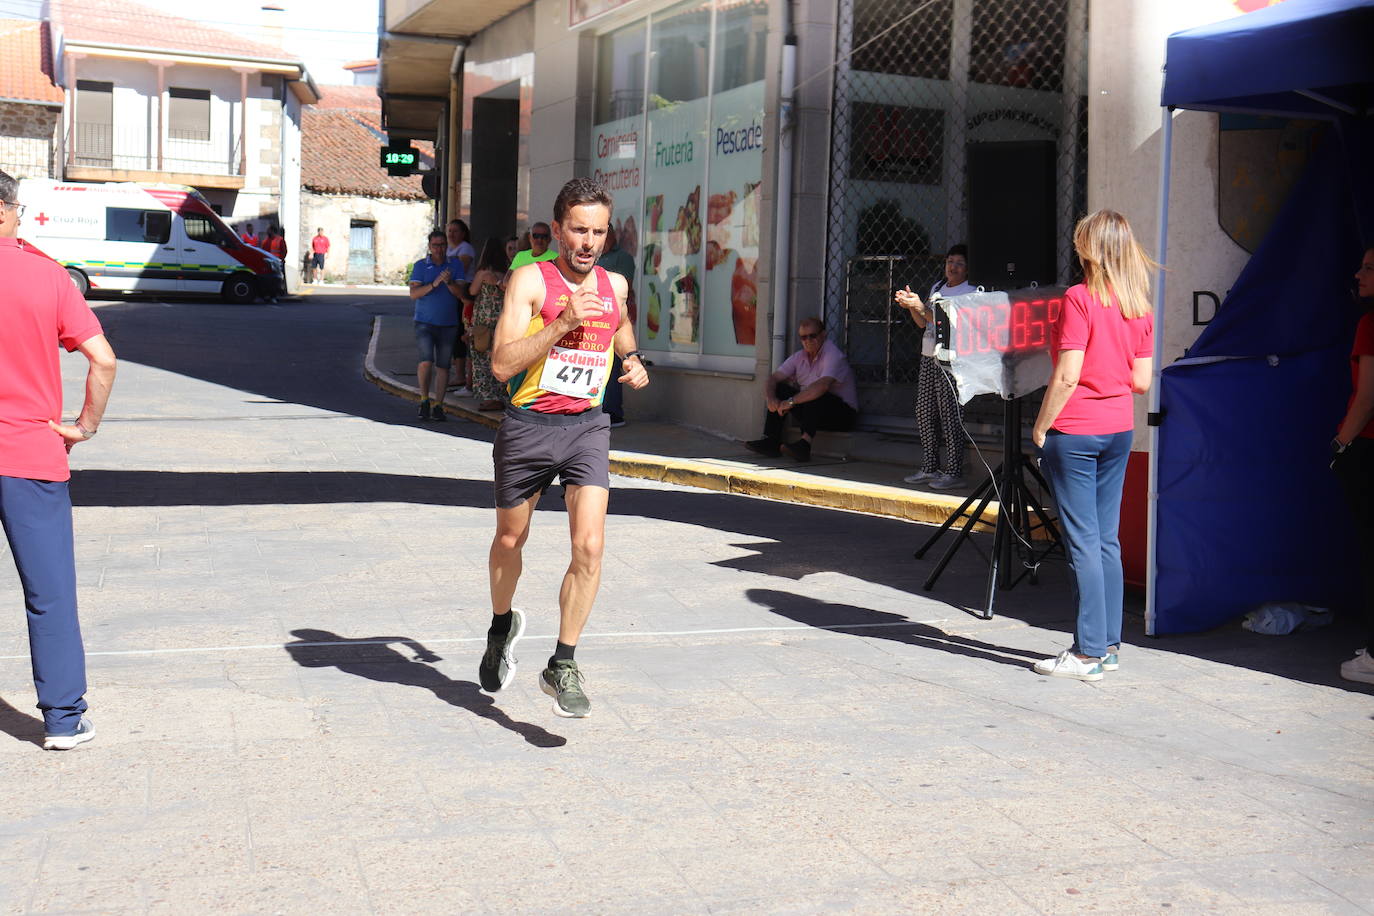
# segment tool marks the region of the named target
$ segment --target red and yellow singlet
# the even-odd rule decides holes
[[[613,337],[620,324],[621,312],[606,269],[594,266],[598,293],[605,309],[601,317],[587,320],[560,339],[532,365],[509,380],[508,388],[511,406],[546,414],[577,414],[601,405],[612,367]],[[538,262],[546,292],[540,312],[531,318],[525,337],[537,334],[559,317],[570,301],[571,289],[553,262]]]

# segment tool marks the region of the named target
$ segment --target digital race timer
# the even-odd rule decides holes
[[[1055,286],[991,292],[976,292],[950,298],[933,297],[937,341],[936,356],[954,374],[963,402],[980,393],[995,393],[1007,398],[1020,397],[1047,383],[1051,365],[1049,352],[1052,328],[1062,309],[1066,288]]]

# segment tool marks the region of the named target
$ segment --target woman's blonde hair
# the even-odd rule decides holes
[[[1136,240],[1126,218],[1115,210],[1101,209],[1079,220],[1074,233],[1074,245],[1085,272],[1085,285],[1102,303],[1110,305],[1114,296],[1125,318],[1137,318],[1151,313],[1150,286],[1150,272],[1160,266],[1150,258]]]

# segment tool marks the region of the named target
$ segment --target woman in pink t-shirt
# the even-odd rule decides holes
[[[1056,657],[1035,663],[1036,673],[1093,681],[1118,667],[1124,589],[1118,530],[1123,483],[1133,435],[1134,415],[1133,394],[1147,393],[1152,375],[1153,323],[1149,293],[1150,270],[1156,266],[1137,243],[1126,219],[1116,211],[1099,210],[1078,222],[1073,241],[1085,273],[1084,282],[1069,289],[1050,336],[1054,368],[1033,431],[1033,441],[1042,454],[1041,466],[1053,490],[1077,591],[1077,622],[1073,646]]]

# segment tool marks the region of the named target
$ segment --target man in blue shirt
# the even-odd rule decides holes
[[[419,361],[417,371],[421,399],[418,416],[423,420],[445,421],[443,403],[456,339],[461,330],[461,286],[468,281],[463,266],[457,258],[447,258],[447,239],[444,232],[435,230],[428,237],[428,256],[414,264],[409,278],[409,294],[414,303],[415,336]],[[435,396],[431,403],[431,389]]]

